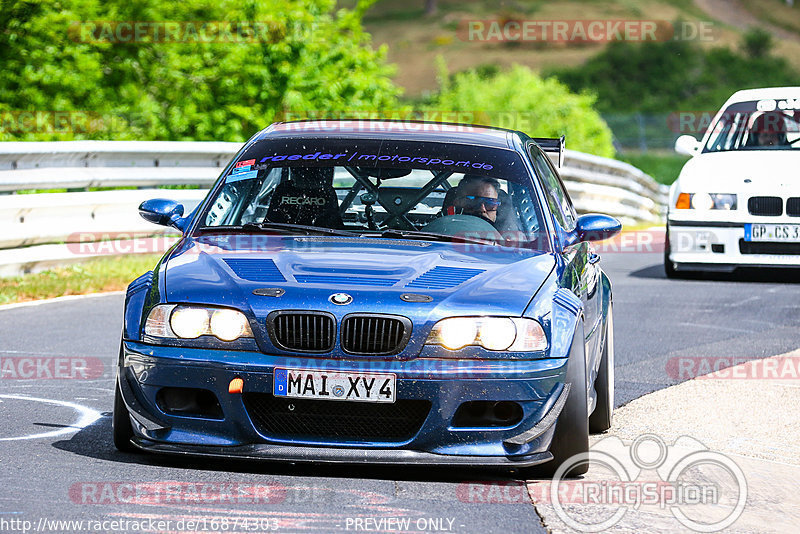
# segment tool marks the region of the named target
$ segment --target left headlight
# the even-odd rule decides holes
[[[525,318],[491,317],[456,317],[439,320],[434,326],[425,343],[440,345],[450,350],[455,351],[467,346],[476,345],[491,351],[526,352],[541,351],[547,349],[547,339],[541,326],[536,320]]]
[[[194,339],[204,335],[212,335],[223,341],[233,341],[242,337],[254,337],[246,316],[240,311],[234,309],[168,304],[162,304],[154,307],[149,314],[145,324],[145,334],[150,336],[164,338]]]

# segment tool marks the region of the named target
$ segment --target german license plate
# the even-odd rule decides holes
[[[745,225],[745,241],[780,242],[800,242],[800,225],[796,224],[761,224],[749,223]]]
[[[344,373],[299,369],[274,368],[273,395],[277,397],[308,398],[308,399],[370,402],[381,403],[394,403],[396,398],[396,374]]]

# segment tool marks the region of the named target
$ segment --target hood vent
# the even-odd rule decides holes
[[[405,286],[406,288],[435,290],[436,289],[447,289],[455,287],[484,272],[486,270],[437,266],[418,277]]]
[[[298,274],[294,276],[298,283],[317,284],[346,285],[360,285],[382,287],[391,287],[397,283],[400,279],[384,278],[375,278],[352,276],[330,275],[302,275]]]
[[[272,260],[266,259],[231,258],[223,260],[231,268],[238,277],[247,280],[257,282],[285,282],[286,280]]]

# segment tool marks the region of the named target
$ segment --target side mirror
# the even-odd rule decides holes
[[[587,214],[578,218],[576,231],[577,230],[579,242],[590,241],[600,241],[611,238],[619,233],[622,228],[622,224],[615,218],[607,215],[597,214]]]
[[[139,213],[141,217],[148,221],[159,225],[172,227],[184,231],[187,225],[188,219],[182,219],[184,211],[184,206],[172,200],[164,199],[151,199],[141,203],[139,207]]]
[[[700,147],[700,142],[691,135],[682,135],[675,141],[675,151],[679,154],[691,156],[695,156],[697,154]]]

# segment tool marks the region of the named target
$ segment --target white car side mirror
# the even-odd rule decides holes
[[[675,141],[675,151],[679,154],[691,156],[695,156],[697,154],[700,147],[700,142],[690,135],[682,135]]]

